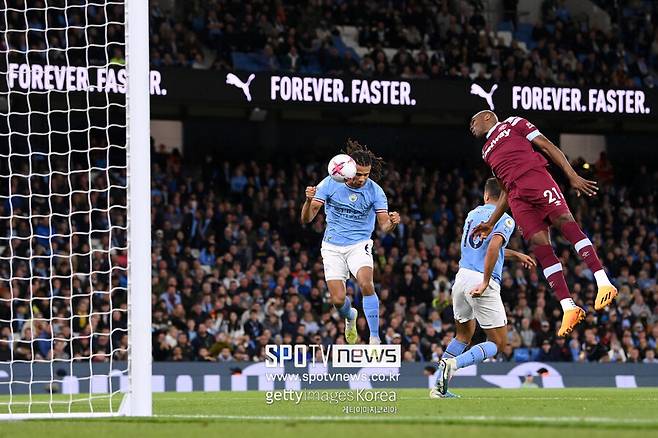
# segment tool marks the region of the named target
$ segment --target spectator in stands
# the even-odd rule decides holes
[[[551,347],[550,353],[551,361],[562,362],[570,362],[574,360],[572,353],[568,346],[566,344],[565,338],[561,337],[557,337],[554,343]]]
[[[642,362],[644,363],[653,364],[658,364],[658,359],[656,359],[656,353],[655,349],[653,349],[647,348],[644,352],[644,358]]]
[[[585,332],[585,340],[582,346],[582,349],[579,356],[579,361],[596,362],[602,361],[602,359],[607,358],[607,351],[606,347],[602,345],[596,337],[594,330],[588,328]]]
[[[520,334],[522,341],[522,346],[526,348],[530,348],[535,346],[535,341],[536,335],[535,331],[532,330],[530,326],[530,318],[523,318],[521,321],[521,326],[519,334]]]

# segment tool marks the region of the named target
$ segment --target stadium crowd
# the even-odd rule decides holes
[[[308,227],[300,224],[299,213],[306,185],[319,182],[324,176],[320,165],[295,164],[287,168],[253,162],[231,163],[208,160],[202,168],[191,170],[176,153],[170,155],[156,154],[153,175],[153,354],[155,360],[245,361],[262,359],[265,343],[343,343],[344,323],[330,304],[319,252],[324,226],[322,214]],[[514,264],[506,266],[501,287],[509,322],[508,345],[497,360],[518,361],[525,360],[655,362],[658,334],[658,291],[656,287],[658,251],[656,204],[658,173],[642,168],[629,184],[611,184],[615,173],[604,156],[595,166],[603,188],[596,200],[570,199],[575,215],[595,243],[620,293],[614,308],[598,313],[593,310],[594,286],[592,273],[581,263],[566,241],[555,239],[575,301],[588,310],[588,317],[568,339],[555,338],[562,312],[539,272],[529,272]],[[392,234],[375,234],[375,281],[381,301],[381,333],[383,342],[402,345],[404,361],[436,361],[454,334],[450,289],[459,263],[461,228],[466,212],[481,201],[485,173],[464,168],[440,172],[418,166],[390,166],[380,183],[388,195],[390,205],[402,213],[402,224]],[[359,307],[361,301],[354,282],[348,282],[348,292]],[[357,322],[362,340],[368,333],[364,317]],[[524,250],[518,231],[509,246]]]
[[[68,154],[54,154],[47,159],[42,151],[56,148],[56,143],[49,144],[33,139],[28,143],[27,137],[13,135],[12,149],[14,156],[2,155],[0,161],[0,362],[44,360],[64,361],[90,359],[95,362],[126,359],[128,343],[127,328],[127,234],[126,223],[127,197],[124,154],[121,148],[108,145],[108,138],[93,136],[87,152],[87,133],[82,137],[72,133],[69,137],[74,144],[85,145],[85,150],[75,150]],[[52,169],[59,170],[47,176]]]
[[[197,170],[178,154],[153,154],[153,357],[161,361],[241,361],[261,359],[265,343],[343,343],[344,323],[329,304],[319,251],[324,226],[322,213],[309,227],[300,225],[299,214],[304,187],[323,178],[322,164],[276,167],[270,163],[209,161]],[[658,32],[649,24],[656,21],[656,3],[638,2],[636,8],[624,6],[614,34],[604,34],[571,17],[563,2],[544,1],[544,20],[531,31],[535,46],[527,53],[515,43],[505,48],[493,37],[477,2],[429,1],[390,2],[184,1],[184,19],[178,20],[151,1],[152,65],[231,69],[235,52],[260,52],[269,70],[295,70],[315,57],[322,72],[378,76],[429,77],[465,77],[475,63],[485,64],[493,79],[624,86],[652,85],[652,70],[658,63]],[[99,361],[126,359],[126,294],[125,175],[110,169],[108,142],[92,138],[94,152],[75,151],[70,162],[59,156],[46,161],[30,157],[0,160],[0,361],[87,358]],[[620,293],[612,309],[597,313],[593,311],[594,285],[591,272],[576,257],[566,241],[555,239],[575,301],[588,309],[588,316],[569,339],[554,338],[561,311],[539,272],[528,272],[513,264],[507,266],[501,287],[509,322],[509,343],[498,360],[626,361],[655,363],[658,338],[658,271],[657,204],[658,171],[641,167],[632,180],[616,180],[612,164],[603,157],[595,167],[603,191],[593,200],[569,199],[576,217],[596,246]],[[400,343],[407,361],[436,361],[453,335],[450,286],[458,267],[461,225],[468,210],[480,202],[485,173],[466,168],[432,170],[416,165],[390,165],[380,183],[404,220],[394,233],[375,235],[375,281],[381,301],[381,338],[387,343]],[[44,1],[36,1],[27,15],[19,11],[29,2],[20,1],[5,15],[12,28],[0,48],[21,59],[28,52],[30,62],[124,63],[117,25],[85,32],[82,25],[102,20],[102,9],[76,0],[66,9],[50,9],[48,21],[55,25],[80,24],[65,35],[62,30],[38,31],[45,21]],[[358,26],[360,44],[373,49],[359,60],[350,50],[339,51],[335,25]],[[56,168],[70,171],[45,180],[35,174]],[[121,17],[121,8],[116,5],[106,11],[108,17]],[[517,232],[510,245],[516,250],[525,248]],[[360,307],[360,296],[351,282],[348,290]],[[365,318],[357,322],[363,339],[367,330]],[[400,48],[389,60],[383,47]],[[86,50],[82,44],[85,39],[101,43]],[[64,54],[58,49],[66,40],[72,47]],[[106,173],[83,170],[91,163]],[[68,197],[67,190],[89,192]]]
[[[570,85],[590,84],[619,87],[654,87],[658,67],[658,31],[652,23],[658,22],[658,2],[598,0],[613,20],[607,32],[591,26],[587,16],[573,16],[562,0],[543,0],[540,7],[542,19],[532,24],[518,22],[515,2],[507,2],[503,22],[491,23],[486,22],[483,2],[479,0],[412,0],[397,2],[371,0],[337,1],[246,0],[238,2],[226,0],[203,1],[199,0],[169,1],[165,7],[157,0],[150,1],[151,63],[153,67],[188,67],[198,69],[279,71],[372,77],[433,78],[468,78],[506,82]],[[124,48],[121,34],[122,8],[118,3],[106,8],[79,0],[73,0],[64,8],[45,9],[43,0],[28,2],[17,0],[5,18],[11,30],[0,44],[11,62],[89,65],[124,65]],[[351,26],[357,31],[356,42],[364,50],[360,55],[346,43],[340,26]],[[495,32],[502,29],[510,32],[512,38],[509,42]],[[72,27],[65,34],[62,28],[67,24]],[[112,22],[103,27],[106,17]]]
[[[474,77],[501,82],[517,81],[565,85],[597,84],[603,86],[632,87],[653,86],[658,65],[658,32],[651,23],[658,21],[658,5],[654,2],[603,2],[614,20],[610,31],[604,31],[591,26],[587,17],[572,15],[563,0],[544,0],[541,5],[542,20],[532,24],[518,23],[515,5],[508,7],[501,23],[486,23],[482,1],[422,0],[397,2],[369,1],[241,1],[187,1],[175,12],[163,8],[154,0],[151,4],[151,61],[154,67],[178,66],[224,70],[239,69],[356,75],[370,77],[435,78],[443,77],[458,78]],[[342,41],[339,26],[354,26],[358,31],[358,45],[368,49],[361,57]],[[512,31],[513,40],[505,42],[495,33],[499,28]],[[248,54],[249,63],[242,62],[243,54]],[[383,49],[396,49],[392,55]]]

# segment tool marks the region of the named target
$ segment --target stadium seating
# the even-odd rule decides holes
[[[323,168],[319,164],[283,167],[270,164],[209,162],[199,169],[175,155],[156,154],[154,172],[154,352],[156,360],[171,360],[175,357],[196,360],[245,360],[262,358],[262,346],[269,342],[332,343],[343,336],[344,325],[330,305],[319,253],[324,215],[308,226],[301,225],[298,216],[306,183],[320,180]],[[584,334],[591,329],[608,353],[600,361],[627,361],[636,348],[642,361],[645,351],[656,348],[658,339],[656,273],[658,266],[658,244],[655,200],[658,176],[643,169],[631,180],[604,183],[600,195],[589,202],[574,197],[568,201],[596,245],[621,295],[611,310],[597,314],[593,311],[594,285],[592,275],[563,239],[555,239],[559,254],[565,262],[568,284],[591,315],[565,343],[571,354],[560,354],[553,330],[541,333],[542,320],[554,329],[561,318],[558,302],[549,293],[540,272],[528,272],[513,264],[504,270],[501,292],[507,307],[512,351],[501,353],[497,359],[520,362],[539,359],[542,339],[549,339],[554,360],[590,360]],[[394,234],[377,234],[375,241],[377,291],[382,299],[382,332],[384,343],[400,337],[405,351],[416,343],[415,361],[436,360],[454,334],[449,293],[457,266],[461,225],[468,209],[480,202],[483,175],[461,168],[446,173],[399,164],[379,182],[388,194],[390,205],[402,212],[404,225]],[[524,318],[530,319],[531,344],[521,347],[517,337]],[[523,251],[524,246],[517,232],[509,245]],[[348,281],[348,291],[361,306],[355,284]],[[609,175],[612,169],[600,162],[594,167]],[[182,341],[185,354],[172,354]],[[259,316],[256,323],[248,321],[252,310]],[[366,326],[361,324],[360,337],[368,336]],[[189,175],[204,175],[193,183]],[[434,187],[427,192],[419,187]]]
[[[306,9],[304,1],[259,2],[260,10],[251,1],[185,1],[180,12],[164,11],[153,1],[151,9],[152,65],[260,71],[286,68],[303,73],[318,73],[402,76],[405,67],[413,68],[407,78],[429,78],[462,75],[462,66],[470,77],[482,71],[486,76],[518,70],[533,51],[551,66],[546,82],[640,87],[651,85],[658,62],[658,38],[642,17],[648,14],[657,22],[658,5],[648,1],[611,9],[609,14],[624,17],[615,34],[589,29],[588,24],[548,10],[543,24],[485,23],[478,8],[450,9],[447,2],[420,1],[397,16],[405,26],[390,22],[391,10],[356,9],[351,2],[323,2],[321,11]],[[310,226],[302,226],[297,218],[305,181],[320,181],[322,165],[276,167],[264,163],[210,162],[198,169],[177,154],[155,153],[153,172],[153,348],[155,360],[245,361],[262,358],[262,346],[269,342],[335,342],[345,329],[329,304],[318,249],[323,230],[322,215]],[[395,234],[376,236],[376,283],[382,302],[382,332],[385,343],[400,337],[405,350],[418,345],[413,361],[436,360],[454,334],[448,293],[457,269],[459,237],[465,213],[479,202],[484,176],[461,166],[447,173],[405,165],[380,180],[392,204],[403,213],[404,222]],[[613,308],[588,318],[566,343],[575,360],[600,360],[589,357],[584,332],[590,329],[607,352],[602,360],[625,361],[656,349],[658,340],[658,292],[655,285],[658,266],[657,208],[658,172],[639,168],[633,180],[607,180],[595,200],[570,199],[574,213],[601,252],[601,256],[621,294]],[[557,324],[561,314],[539,272],[525,272],[512,264],[505,271],[501,288],[512,329],[518,331],[524,318],[529,318],[536,338],[527,346],[510,338],[510,351],[501,353],[499,360],[529,360],[536,358],[541,321]],[[567,270],[567,279],[580,304],[591,310],[594,293],[592,274],[577,259],[565,241],[555,240]],[[596,62],[608,64],[608,77],[594,72],[577,75],[560,60],[571,49],[581,64],[594,52]],[[25,53],[18,38],[7,38],[8,59]],[[0,305],[0,319],[8,321],[13,310],[27,312],[24,305],[15,310],[6,298]],[[283,62],[294,46],[301,56],[300,64],[294,68]],[[46,342],[34,350],[37,357],[53,354]],[[44,239],[36,239],[33,251],[48,252]],[[0,324],[0,337],[7,341],[11,333],[6,323]],[[83,334],[94,321],[83,321],[74,329]],[[68,43],[75,47],[84,39],[73,32]],[[514,249],[526,249],[518,236],[510,243]],[[431,16],[432,27],[419,24],[418,18]],[[537,81],[538,65],[533,65],[529,81]],[[0,216],[7,216],[11,206],[0,204]],[[584,44],[575,45],[576,33],[583,35]],[[52,294],[65,293],[53,281]],[[12,252],[4,246],[2,256],[8,261]],[[248,320],[252,310],[257,314],[257,322]],[[18,20],[20,14],[9,14],[7,20]],[[81,301],[74,312],[87,310]],[[73,357],[78,351],[58,352]],[[482,53],[476,56],[482,34]],[[355,286],[350,284],[349,294],[356,295]],[[365,68],[369,58],[376,68]],[[3,283],[0,294],[9,292]],[[87,8],[92,16],[98,8]]]
[[[528,81],[575,85],[591,84],[632,87],[655,84],[658,63],[658,47],[653,29],[643,17],[658,17],[658,3],[602,4],[614,23],[619,15],[625,18],[615,29],[596,29],[583,14],[573,14],[553,1],[537,2],[543,21],[539,23],[524,22],[520,17],[487,24],[480,1],[447,2],[423,0],[408,8],[396,8],[395,2],[327,2],[315,7],[312,3],[289,1],[254,5],[250,2],[182,2],[176,13],[162,10],[154,1],[151,16],[153,66],[173,66],[254,71],[292,71],[311,74],[348,74],[364,76],[401,76],[405,78],[466,77],[473,80],[483,70],[485,78],[506,81],[520,73],[526,61],[531,61]],[[573,74],[584,70],[561,61],[570,51],[574,51],[580,64],[587,65],[586,56],[593,54],[596,65],[606,64],[605,75],[584,69],[585,74]],[[412,55],[401,65],[395,55],[401,46]],[[287,57],[294,46],[299,64],[290,68]],[[619,58],[620,43],[628,55]],[[333,50],[337,50],[337,59],[330,59]],[[475,69],[476,64],[486,67]]]

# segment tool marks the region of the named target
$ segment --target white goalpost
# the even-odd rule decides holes
[[[128,82],[127,105],[128,145],[136,145],[129,149],[129,239],[133,244],[131,248],[129,286],[129,380],[130,391],[124,411],[127,415],[140,416],[152,416],[151,384],[152,362],[151,325],[151,254],[150,163],[149,46],[149,17],[148,0],[126,0]]]
[[[151,249],[149,95],[149,0],[0,0],[0,419],[62,418],[152,415],[151,384]]]

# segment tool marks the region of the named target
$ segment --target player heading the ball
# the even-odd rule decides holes
[[[558,229],[564,237],[574,245],[576,251],[593,273],[597,283],[598,289],[594,307],[598,311],[609,305],[617,294],[617,290],[610,282],[592,244],[575,220],[558,185],[546,169],[548,162],[533,146],[545,153],[566,175],[572,187],[581,195],[594,196],[598,189],[596,182],[585,179],[578,175],[559,148],[546,138],[532,123],[521,117],[510,117],[499,123],[496,113],[486,110],[473,115],[470,124],[470,131],[477,138],[486,137],[481,156],[502,184],[503,190],[495,210],[489,219],[473,228],[473,234],[487,237],[509,206],[513,216],[537,258],[547,280],[561,304],[564,314],[558,336],[568,335],[585,316],[585,311],[575,304],[567,286],[562,266],[551,245],[549,230],[551,225]]]
[[[373,242],[371,238],[376,219],[381,231],[390,232],[400,223],[400,215],[396,212],[389,212],[387,198],[383,190],[372,178],[378,179],[382,173],[383,160],[367,148],[352,140],[348,140],[345,153],[349,158],[338,156],[333,158],[328,169],[330,174],[316,186],[308,186],[305,191],[305,200],[301,212],[301,223],[311,223],[320,209],[324,205],[327,222],[321,248],[326,282],[334,305],[342,318],[346,319],[345,336],[347,343],[354,344],[358,341],[356,322],[358,313],[347,296],[345,283],[350,277],[350,273],[355,278],[361,290],[363,307],[370,333],[369,344],[380,344],[379,329],[379,300],[375,290],[373,278]],[[343,169],[348,170],[351,165],[349,160],[350,156],[356,166],[354,177],[346,178],[351,172],[341,176],[336,164],[345,163]]]

